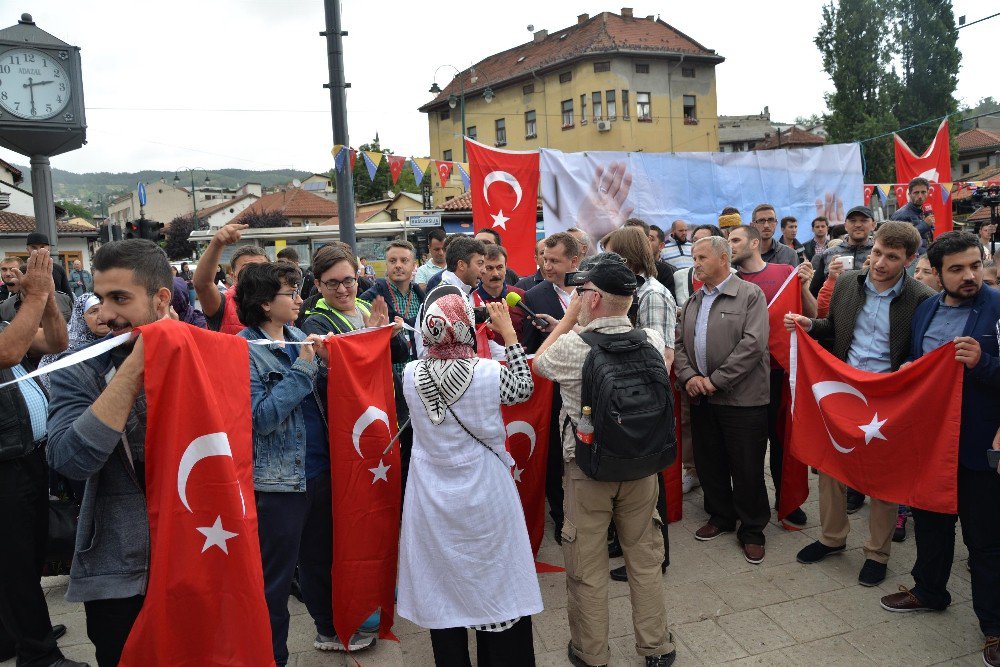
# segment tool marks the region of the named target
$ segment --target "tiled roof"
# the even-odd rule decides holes
[[[374,203],[365,204],[358,206],[355,213],[355,222],[360,223],[364,222],[378,214],[386,210],[386,202],[372,202]]]
[[[793,126],[788,130],[782,131],[780,135],[780,148],[803,147],[825,144],[825,138]],[[779,139],[777,134],[773,134],[757,144],[753,150],[767,150],[779,148]]]
[[[14,183],[12,184],[15,185],[23,181],[23,175],[22,171],[13,165],[1,159],[0,160],[0,166],[7,170],[12,174]]]
[[[968,222],[977,222],[991,219],[991,210],[989,206],[983,206],[978,209],[965,220]]]
[[[450,211],[472,211],[472,206],[471,191],[467,191],[462,194],[444,203],[441,207],[443,210]]]
[[[992,184],[1000,182],[1000,166],[989,166],[985,168],[962,176],[961,179],[954,179],[956,183],[980,182],[980,181]],[[952,196],[956,201],[962,201],[971,198],[975,192],[975,188],[971,187],[963,187],[953,189]]]
[[[232,222],[238,222],[244,217],[254,213],[258,214],[263,213],[278,212],[289,218],[306,218],[325,219],[337,216],[337,203],[308,191],[297,189],[293,189],[264,195],[235,217]]]
[[[31,216],[26,216],[6,211],[0,211],[0,233],[7,234],[22,234],[26,235],[36,229],[35,217]],[[91,233],[96,234],[97,230],[94,225],[80,218],[57,221],[57,232],[61,234],[73,234],[78,235]]]
[[[481,60],[473,67],[458,74],[434,100],[420,107],[420,112],[426,112],[446,103],[450,93],[458,94],[464,81],[466,95],[486,89],[487,85],[497,88],[509,81],[528,76],[539,70],[546,70],[582,57],[625,53],[649,55],[683,54],[687,57],[721,63],[724,58],[663,21],[649,17],[641,18],[604,12],[567,28],[552,32],[538,41],[533,40]],[[473,69],[478,77],[477,83],[472,84]]]
[[[235,198],[226,200],[211,206],[198,209],[198,215],[200,220],[208,217],[215,213],[224,209],[240,201],[249,197],[255,197],[255,195],[249,194],[245,194]],[[187,214],[184,218],[190,218],[192,214]]]
[[[981,128],[975,128],[959,134],[956,138],[957,147],[960,152],[977,151],[990,148],[996,146],[1000,146],[1000,132]]]

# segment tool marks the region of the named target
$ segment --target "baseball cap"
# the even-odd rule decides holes
[[[51,245],[48,238],[45,234],[38,232],[32,232],[27,236],[26,245]]]
[[[853,214],[858,213],[862,214],[870,219],[875,219],[872,211],[869,207],[863,206],[855,206],[848,211],[845,217],[845,220]]]
[[[638,284],[636,276],[626,265],[624,259],[619,255],[612,252],[605,252],[595,256],[587,262],[567,281],[567,285],[578,286],[591,282],[601,290],[610,294],[629,296],[634,295]]]

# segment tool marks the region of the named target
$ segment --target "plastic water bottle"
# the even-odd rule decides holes
[[[577,439],[581,442],[589,445],[593,443],[594,435],[594,429],[591,418],[592,410],[590,406],[584,406],[582,409],[582,416],[577,425],[576,432]]]

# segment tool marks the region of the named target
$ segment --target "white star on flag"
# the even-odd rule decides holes
[[[387,473],[391,466],[386,466],[381,458],[378,467],[369,469],[369,471],[373,473],[373,479],[372,483],[373,485],[380,480],[388,482]]]
[[[505,223],[511,219],[504,215],[502,209],[496,214],[491,214],[493,221],[493,228],[499,227],[505,229],[506,229]]]
[[[886,423],[888,419],[879,420],[877,412],[876,412],[870,424],[858,426],[858,428],[864,432],[865,436],[865,444],[868,445],[872,439],[877,438],[883,440],[887,440],[880,430]]]
[[[519,483],[521,480],[521,476],[524,470],[515,466],[513,470],[513,476],[516,483]]]
[[[214,524],[210,527],[197,527],[196,529],[204,535],[206,539],[205,543],[202,549],[202,554],[214,545],[220,548],[224,553],[228,555],[227,541],[237,536],[238,533],[228,531],[223,528],[221,520],[221,516],[217,516]]]

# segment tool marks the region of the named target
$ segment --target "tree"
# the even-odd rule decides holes
[[[92,211],[86,207],[82,205],[66,201],[57,201],[56,206],[63,208],[73,217],[81,217],[88,220],[92,219],[93,215]]]
[[[352,176],[356,204],[361,204],[385,199],[388,192],[395,194],[401,191],[414,192],[419,191],[411,169],[405,166],[396,184],[393,186],[387,158],[381,160],[376,171],[374,180],[369,178],[367,166],[360,151],[371,151],[389,154],[394,152],[390,149],[381,147],[377,133],[373,141],[362,145],[359,150]]]
[[[251,228],[262,228],[285,227],[291,226],[288,218],[278,211],[272,211],[268,212],[248,212],[241,216],[237,222],[242,224],[246,224]]]
[[[168,224],[165,230],[165,236],[164,249],[169,259],[176,262],[193,256],[197,245],[189,240],[190,233],[195,229],[192,215],[183,215],[175,218]]]
[[[893,53],[891,25],[879,19],[889,11],[891,0],[831,0],[823,8],[820,29],[814,41],[821,53],[824,68],[834,84],[834,92],[824,95],[829,109],[825,123],[829,141],[836,143],[848,143],[894,131],[899,126],[892,110],[899,84],[891,63]],[[891,136],[864,144],[866,182],[893,182],[894,156]]]

